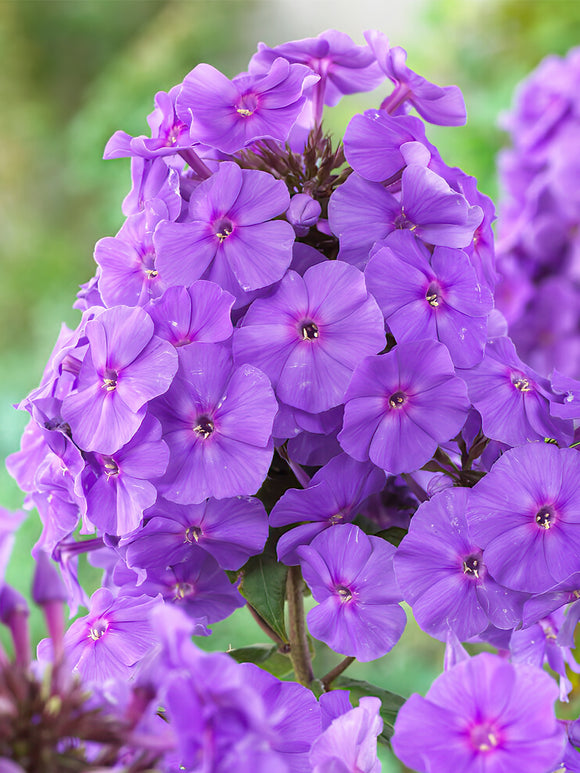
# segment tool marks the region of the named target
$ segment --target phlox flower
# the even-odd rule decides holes
[[[544,773],[557,769],[564,751],[565,731],[555,718],[553,705],[558,695],[557,685],[549,675],[536,667],[513,664],[496,655],[484,653],[465,660],[438,676],[425,697],[413,694],[398,712],[392,744],[396,756],[418,773],[447,773],[451,770],[473,773]]]
[[[307,614],[309,630],[313,636],[323,641],[335,651],[365,662],[381,657],[392,649],[402,634],[406,621],[405,613],[398,603],[402,598],[394,576],[392,561],[396,549],[391,544],[378,537],[368,536],[354,524],[343,524],[327,529],[317,536],[309,546],[302,546],[297,549],[304,578],[319,605]]]

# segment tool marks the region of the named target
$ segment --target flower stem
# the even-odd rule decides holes
[[[287,577],[287,595],[289,614],[290,657],[293,665],[296,681],[308,687],[313,679],[311,659],[308,644],[304,612],[303,593],[303,582],[300,567],[296,566],[290,566]]]
[[[321,680],[324,686],[325,691],[330,690],[332,683],[355,661],[355,657],[351,656],[345,658],[336,666],[324,676]]]

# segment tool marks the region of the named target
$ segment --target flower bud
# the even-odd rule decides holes
[[[307,194],[296,194],[292,198],[286,214],[288,222],[293,226],[297,236],[304,236],[308,233],[309,229],[317,223],[321,213],[321,207],[320,203]]]

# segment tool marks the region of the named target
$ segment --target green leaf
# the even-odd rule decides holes
[[[339,677],[334,683],[335,687],[350,690],[351,697],[356,698],[357,704],[361,697],[368,696],[378,697],[381,701],[381,705],[380,714],[384,723],[383,730],[378,739],[380,743],[387,744],[392,736],[394,731],[394,725],[398,711],[405,702],[404,698],[396,694],[371,684],[365,681],[356,680],[348,677]]]
[[[281,678],[292,672],[293,668],[289,656],[279,651],[277,645],[261,644],[257,644],[231,650],[227,653],[239,663],[248,662],[253,663],[277,677]]]
[[[270,627],[284,642],[288,642],[288,637],[285,626],[284,607],[286,591],[286,585],[287,567],[277,561],[271,547],[267,545],[266,549],[262,555],[251,558],[242,569],[241,574],[242,578],[239,588],[240,592]]]
[[[399,527],[390,527],[390,528],[383,530],[379,532],[375,535],[384,539],[396,547],[398,547],[402,540],[407,534],[407,530]]]

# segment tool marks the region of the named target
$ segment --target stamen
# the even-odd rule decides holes
[[[245,117],[250,117],[255,112],[246,108],[236,108],[236,112],[242,116]]]
[[[111,458],[107,458],[104,462],[105,473],[108,480],[112,476],[117,476],[119,473],[119,468],[116,462]]]
[[[480,577],[479,576],[480,562],[477,556],[471,555],[464,560],[462,565],[464,574],[470,575],[476,578]]]
[[[107,630],[109,626],[107,621],[99,619],[95,621],[89,630],[88,638],[93,639],[91,640],[96,641],[103,637]]]
[[[514,375],[512,378],[512,383],[515,388],[522,392],[526,392],[531,391],[532,387],[531,387],[528,379],[522,376],[518,376]]]
[[[540,528],[547,530],[554,526],[555,519],[555,515],[552,506],[544,506],[536,513],[535,517],[535,521]]]
[[[477,751],[484,752],[490,751],[499,745],[500,741],[499,736],[495,727],[490,723],[486,722],[475,726],[471,729],[470,736],[470,740]]]
[[[187,528],[184,535],[184,542],[190,544],[197,543],[202,535],[202,532],[200,528],[196,526],[192,526]]]
[[[182,583],[177,583],[174,587],[174,596],[175,600],[182,600],[187,597],[193,595],[194,591],[194,586],[190,583],[184,582]]]
[[[390,396],[388,401],[391,408],[397,409],[401,408],[406,401],[406,395],[400,391],[397,391]]]
[[[194,432],[199,435],[202,439],[206,440],[214,432],[215,426],[213,422],[209,417],[205,416],[199,416],[195,427],[194,425]]]
[[[346,603],[352,599],[352,595],[351,590],[343,586],[338,586],[336,589],[341,602]]]
[[[300,329],[301,331],[301,335],[303,340],[313,340],[319,338],[319,329],[317,325],[313,322],[306,322],[302,324]]]
[[[215,225],[215,234],[218,238],[221,244],[228,236],[230,236],[234,229],[233,223],[228,218],[221,218]]]

